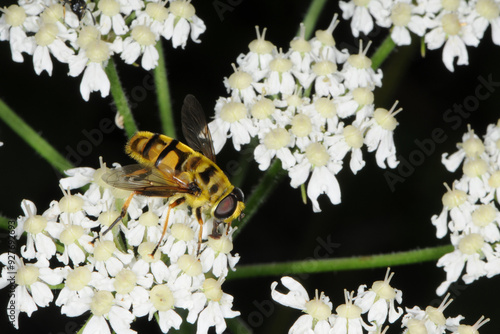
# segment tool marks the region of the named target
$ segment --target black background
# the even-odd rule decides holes
[[[469,123],[481,137],[489,124],[497,122],[500,94],[497,88],[488,99],[479,102],[467,118],[458,118],[458,123],[445,122],[442,114],[474,95],[480,76],[500,83],[498,64],[500,48],[492,44],[489,29],[478,48],[468,48],[470,66],[456,66],[453,74],[441,63],[442,50],[429,51],[423,59],[415,36],[413,45],[395,49],[382,66],[384,74],[383,87],[376,90],[375,106],[389,109],[396,99],[404,110],[397,117],[399,124],[395,132],[395,142],[401,160],[407,160],[421,150],[416,142],[429,141],[435,129],[442,129],[446,137],[444,142],[437,144],[392,191],[385,179],[386,171],[377,167],[373,154],[363,153],[368,165],[354,177],[347,164],[338,176],[342,192],[342,203],[334,207],[324,195],[320,199],[322,213],[312,213],[311,205],[302,205],[299,191],[290,187],[286,177],[234,243],[234,251],[241,255],[240,264],[310,259],[316,255],[332,258],[396,252],[446,244],[449,239],[437,240],[430,218],[442,210],[443,181],[449,184],[461,175],[446,172],[440,161],[442,152],[454,152]],[[248,43],[255,38],[255,25],[268,28],[267,39],[286,51],[309,5],[304,1],[194,1],[198,16],[204,20],[208,30],[201,36],[202,44],[189,42],[185,50],[172,48],[169,41],[164,42],[170,87],[175,112],[179,112],[184,95],[195,94],[211,117],[217,97],[228,96],[221,80],[232,73],[231,65],[239,54],[248,52]],[[92,93],[89,103],[82,100],[79,90],[81,78],[67,77],[67,66],[55,66],[52,77],[35,75],[30,55],[22,64],[12,62],[8,43],[3,41],[0,45],[0,97],[63,155],[78,148],[86,138],[85,131],[97,130],[102,119],[114,120],[115,111],[111,99]],[[62,197],[58,184],[59,174],[0,120],[0,140],[5,144],[0,149],[0,167],[2,178],[0,209],[3,216],[14,218],[22,214],[21,199],[29,199],[36,203],[39,213],[44,211],[52,200]],[[265,277],[225,282],[223,290],[235,297],[233,309],[241,311],[242,317],[256,333],[284,333],[302,313],[271,302],[270,284],[281,277]],[[481,333],[496,333],[500,314],[498,276],[465,285],[460,281],[452,296],[456,300],[445,312],[445,316],[464,315],[466,324],[474,324],[482,314],[494,320],[481,329]],[[394,267],[393,286],[403,291],[403,305],[407,307],[437,305],[435,290],[445,277],[444,270],[430,262],[417,265]],[[161,132],[151,74],[138,67],[129,66],[115,59],[140,130]],[[343,289],[356,290],[360,285],[383,279],[386,268],[296,276],[313,296],[315,288],[331,297],[334,307],[344,303]],[[23,313],[20,320],[21,332],[72,333],[87,317],[65,318],[56,306],[37,310],[30,319]],[[114,129],[77,162],[79,166],[97,167],[99,155],[107,162],[131,163],[122,150],[126,139],[122,130]],[[352,37],[348,22],[342,20],[334,35],[338,46],[357,53],[358,39]],[[339,11],[337,1],[329,1],[320,17],[318,28],[326,29],[334,13]],[[249,195],[261,174],[255,163],[251,163],[250,172],[242,188]],[[158,326],[141,318],[132,327],[142,333],[160,333]],[[239,154],[227,144],[218,160],[222,168]],[[369,37],[374,41],[369,56],[387,35],[387,30],[378,30]],[[3,333],[15,332],[8,323],[5,310],[0,312]],[[329,253],[321,247],[322,241],[336,243],[337,247]],[[0,240],[0,251],[8,250],[7,236],[4,231]],[[0,291],[0,308],[7,305],[7,289]],[[227,4],[229,10],[218,14],[215,4]],[[394,326],[388,333],[397,333],[401,330]]]

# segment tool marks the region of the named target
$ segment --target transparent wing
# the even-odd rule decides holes
[[[174,173],[167,173],[160,171],[154,167],[150,167],[138,164],[129,165],[109,171],[102,177],[105,182],[114,187],[131,191],[135,191],[147,196],[152,196],[169,197],[177,193],[193,193],[193,189],[185,182],[175,177]]]
[[[202,107],[198,100],[192,95],[187,95],[185,98],[181,113],[182,131],[188,145],[194,150],[200,152],[211,160],[215,162],[215,153],[211,136],[206,120]]]

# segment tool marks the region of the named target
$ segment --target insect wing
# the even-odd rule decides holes
[[[149,196],[169,197],[177,193],[188,193],[192,192],[187,183],[175,177],[173,172],[171,173],[165,173],[153,167],[144,166],[139,164],[135,164],[108,171],[103,177],[103,180],[110,185],[114,187],[126,190],[133,191]]]
[[[202,107],[198,100],[192,95],[186,95],[182,109],[181,118],[183,134],[189,146],[196,151],[200,152],[214,162],[215,162],[215,153],[211,136],[206,120]]]

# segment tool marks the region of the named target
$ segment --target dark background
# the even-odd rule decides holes
[[[430,218],[442,210],[443,181],[449,184],[461,175],[446,172],[440,161],[442,152],[453,153],[470,123],[480,137],[485,134],[486,126],[497,121],[500,92],[495,90],[489,99],[481,101],[467,119],[459,118],[457,124],[443,121],[443,113],[475,93],[480,77],[500,81],[498,63],[500,48],[492,44],[489,28],[478,48],[468,48],[470,66],[456,66],[453,74],[441,63],[442,50],[430,51],[422,59],[417,39],[412,46],[396,48],[383,65],[383,87],[376,90],[375,106],[389,109],[396,99],[404,110],[397,117],[399,124],[395,132],[396,146],[402,162],[420,149],[416,141],[429,142],[435,129],[442,129],[447,139],[435,145],[405,178],[391,189],[385,180],[386,171],[377,167],[373,154],[363,153],[368,165],[354,177],[347,164],[338,176],[342,192],[342,203],[334,207],[324,195],[319,201],[324,212],[313,214],[310,205],[302,205],[299,191],[290,187],[286,178],[271,196],[236,241],[233,250],[241,255],[240,264],[311,259],[316,254],[331,258],[396,252],[447,244],[449,239],[437,240]],[[170,87],[175,111],[179,111],[184,96],[189,93],[195,94],[211,117],[217,97],[228,96],[221,80],[232,73],[231,65],[239,54],[248,52],[248,43],[255,38],[255,25],[268,28],[266,38],[286,51],[307,9],[307,2],[301,1],[194,1],[197,13],[205,22],[208,30],[201,36],[202,44],[189,42],[185,50],[172,48],[169,41],[164,42]],[[12,62],[8,42],[0,44],[0,97],[64,156],[87,140],[84,132],[98,129],[102,119],[114,120],[115,111],[112,100],[93,92],[88,103],[82,100],[79,89],[81,79],[67,76],[67,66],[55,66],[52,77],[35,75],[30,55],[22,64]],[[0,149],[0,167],[2,178],[0,213],[12,219],[22,214],[21,199],[31,199],[42,213],[51,201],[62,196],[58,184],[59,174],[1,121],[0,140],[5,144]],[[281,277],[227,281],[223,290],[235,297],[233,309],[241,311],[242,317],[256,333],[285,333],[301,313],[272,302],[270,295],[270,284]],[[456,301],[444,312],[447,317],[463,314],[466,324],[474,324],[482,314],[494,320],[481,329],[481,333],[496,333],[500,314],[498,276],[490,279],[483,278],[467,286],[460,281],[452,296]],[[435,290],[445,277],[444,270],[430,262],[417,265],[394,267],[393,286],[403,291],[403,305],[407,307],[437,305]],[[129,66],[115,58],[139,129],[160,132],[160,128],[151,74],[138,67]],[[383,279],[386,269],[381,269],[294,276],[302,282],[312,297],[316,288],[330,297],[335,307],[344,303],[343,289],[356,290],[360,285]],[[52,306],[36,311],[30,319],[23,313],[20,320],[21,332],[72,333],[88,318],[68,318],[60,315],[59,308]],[[116,128],[79,160],[76,165],[97,168],[99,155],[107,162],[131,163],[122,150],[127,137]],[[358,40],[352,37],[348,22],[342,20],[334,35],[338,46],[357,53]],[[318,28],[326,29],[334,13],[340,13],[336,1],[329,1],[320,17]],[[261,173],[253,162],[242,190],[249,195]],[[158,326],[142,318],[132,327],[142,333],[160,333]],[[222,168],[240,154],[227,145],[218,159]],[[371,54],[387,35],[387,30],[373,31]],[[5,310],[0,312],[4,333],[15,332],[7,322]],[[0,252],[8,250],[7,237],[5,231],[0,240]],[[332,253],[321,247],[323,241],[338,244]],[[0,308],[7,305],[7,289],[0,291]],[[226,4],[231,9],[219,14],[213,5]],[[401,332],[396,325],[389,333]]]

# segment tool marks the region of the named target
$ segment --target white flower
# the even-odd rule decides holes
[[[311,52],[312,50],[312,46],[310,42],[305,39],[305,26],[302,22],[300,25],[300,35],[294,38],[290,43],[290,52],[289,57],[293,64],[292,72],[294,76],[298,77],[300,82],[303,87],[309,87],[310,81],[308,85],[308,80],[304,80],[299,77],[305,73],[307,78],[310,71],[310,65],[313,60]]]
[[[427,333],[444,333],[446,329],[451,329],[450,327],[458,326],[460,321],[464,317],[458,316],[454,318],[444,318],[443,312],[451,303],[453,299],[448,300],[451,294],[447,294],[437,309],[432,306],[427,306],[425,310],[421,310],[417,305],[411,309],[407,309],[402,321],[402,327],[409,329],[403,333],[410,333],[419,329],[423,330],[427,329]]]
[[[69,176],[60,180],[60,184],[63,189],[70,189],[68,190],[80,188],[89,183],[93,180],[95,169],[87,167],[78,167],[80,168],[75,168],[67,170],[64,173]]]
[[[484,33],[489,26],[491,26],[492,41],[497,45],[500,45],[500,12],[499,5],[496,1],[492,0],[478,0],[476,1],[471,1],[471,6],[474,6],[473,11],[471,15],[472,25],[479,39],[482,39]]]
[[[24,60],[22,53],[33,54],[35,47],[35,41],[34,37],[28,37],[26,32],[32,32],[36,25],[36,17],[32,16],[28,16],[25,10],[22,6],[14,5],[2,8],[3,15],[0,18],[0,40],[9,40],[11,49],[12,59],[17,62],[23,62]]]
[[[269,68],[269,63],[274,59],[273,52],[275,46],[269,41],[265,41],[266,28],[264,28],[262,34],[260,33],[258,25],[256,27],[257,39],[256,39],[249,43],[249,47],[250,51],[248,54],[240,54],[237,58],[237,62],[241,69],[249,73],[254,73],[254,75],[259,77],[263,77],[268,74]]]
[[[389,111],[383,108],[378,108],[374,111],[373,118],[369,122],[369,126],[364,139],[368,152],[371,152],[377,150],[376,157],[377,165],[381,168],[386,168],[386,163],[391,168],[395,168],[399,163],[396,156],[396,150],[393,137],[395,128],[398,124],[394,116],[402,110],[401,108],[395,111],[394,110],[396,106],[397,101]]]
[[[17,284],[14,291],[11,296],[10,304],[14,304],[17,312],[25,312],[29,316],[40,307],[47,307],[54,297],[48,285],[58,285],[63,279],[63,273],[62,268],[51,269],[49,266],[49,261],[43,257],[38,258],[36,263],[32,264],[24,264],[24,261],[15,254],[8,253],[0,254],[0,262],[4,265],[0,279],[0,288],[3,288],[9,284]],[[16,316],[13,323],[15,328],[19,330],[18,321],[19,317]],[[12,282],[12,272],[15,272],[15,280]],[[12,256],[16,264],[12,264]]]
[[[123,51],[121,54],[121,58],[128,64],[133,64],[142,54],[141,65],[145,70],[150,70],[154,68],[158,65],[159,54],[155,47],[157,41],[155,35],[147,25],[140,24],[135,26],[131,29],[130,36],[125,38],[123,41]]]
[[[255,160],[259,163],[259,169],[264,170],[268,169],[272,160],[275,156],[281,160],[282,168],[286,170],[295,165],[296,161],[295,157],[291,154],[292,138],[289,132],[283,127],[276,127],[265,132],[263,131],[259,133],[260,144],[255,148],[254,153]]]
[[[497,121],[497,124],[488,124],[487,131],[484,137],[484,145],[486,153],[486,156],[480,156],[484,159],[490,160],[490,164],[500,166],[500,151],[497,147],[497,143],[500,138],[500,128]]]
[[[165,22],[165,29],[163,36],[167,39],[172,39],[172,44],[174,48],[180,46],[184,49],[189,35],[195,43],[200,43],[199,37],[206,29],[204,22],[199,17],[195,15],[195,8],[189,1],[183,0],[178,0],[176,1],[171,1],[169,8],[169,15]]]
[[[462,277],[465,283],[469,284],[482,276],[486,276],[487,272],[485,266],[484,255],[490,258],[494,258],[492,247],[488,244],[480,234],[474,233],[460,235],[454,232],[450,237],[452,243],[455,247],[454,251],[445,255],[438,260],[437,267],[443,267],[446,272],[446,279],[437,289],[436,293],[443,296],[450,284],[457,281],[463,270],[466,265],[466,272]]]
[[[254,102],[257,96],[256,94],[256,90],[261,90],[261,84],[256,83],[262,78],[254,77],[254,74],[250,74],[240,69],[236,69],[235,65],[233,64],[234,73],[229,76],[229,78],[224,78],[224,84],[227,90],[231,95],[232,99],[236,100],[241,101],[247,106]]]
[[[380,329],[388,317],[390,323],[393,323],[402,315],[403,311],[401,307],[395,307],[395,302],[401,304],[402,300],[402,291],[394,288],[389,285],[390,281],[394,274],[395,273],[390,273],[390,268],[388,268],[386,275],[383,281],[375,281],[370,289],[365,291],[366,285],[362,285],[358,289],[357,295],[354,304],[360,307],[363,313],[368,312],[368,320],[373,324],[379,326]]]
[[[360,44],[359,53],[357,54],[350,55],[345,63],[341,72],[344,78],[344,86],[350,90],[360,87],[382,87],[382,73],[380,69],[376,72],[371,68],[372,62],[366,55],[371,44],[370,41],[364,50],[362,48],[362,40],[358,43]]]
[[[345,62],[349,56],[348,49],[338,50],[336,46],[336,42],[333,37],[332,34],[339,22],[337,19],[338,15],[336,13],[332,19],[331,23],[326,30],[317,30],[315,33],[315,37],[310,40],[310,44],[312,48],[311,54],[317,59],[326,59],[337,64],[341,64]]]
[[[499,227],[500,217],[500,213],[496,207],[492,203],[488,204],[474,205],[474,210],[471,215],[471,221],[467,226],[467,230],[471,233],[478,233],[483,237],[485,241],[492,244],[496,242],[500,241],[500,232]]]
[[[84,100],[88,101],[90,92],[96,91],[100,91],[102,97],[106,97],[109,93],[110,87],[110,82],[104,70],[104,68],[113,53],[119,51],[118,38],[115,40],[115,44],[111,44],[101,40],[99,32],[96,27],[90,26],[82,28],[78,39],[78,43],[81,48],[78,55],[71,57],[68,63],[70,70],[68,75],[76,77],[84,70],[84,73],[80,87],[81,94]]]
[[[473,325],[459,325],[457,324],[453,326],[448,326],[451,328],[448,328],[454,332],[451,334],[472,333],[479,333],[478,329],[491,320],[489,318],[485,319],[485,317],[481,316],[479,320]]]
[[[282,305],[301,310],[307,314],[301,315],[290,329],[289,333],[316,333],[323,333],[328,334],[331,327],[328,320],[332,313],[332,304],[329,298],[322,293],[318,297],[318,292],[316,289],[316,294],[314,299],[310,300],[307,292],[301,284],[292,278],[286,276],[281,278],[281,283],[290,291],[286,294],[281,293],[276,290],[278,282],[271,283],[271,295],[274,300]]]
[[[90,303],[91,299],[94,294],[94,288],[111,291],[113,289],[112,280],[108,277],[94,271],[92,264],[71,269],[70,267],[65,267],[65,275],[64,287],[60,291],[58,297],[55,302],[56,305],[61,307],[61,313],[71,317],[79,316],[88,310],[86,304]]]
[[[215,153],[218,153],[222,148],[228,138],[232,138],[233,144],[236,150],[240,150],[241,145],[250,143],[251,136],[255,136],[257,130],[253,125],[249,117],[247,108],[238,98],[220,98],[217,102],[215,108],[215,119],[209,123],[209,128],[211,132],[214,145]]]
[[[347,2],[343,1],[339,1],[339,5],[343,12],[342,17],[347,20],[351,18],[351,29],[354,37],[359,37],[359,32],[363,32],[366,35],[370,33],[373,29],[373,19],[374,17],[378,26],[387,27],[390,25],[389,16],[389,6],[392,1],[382,0],[370,0],[359,2],[359,5],[353,0]]]
[[[471,196],[473,201],[486,198],[487,193],[491,191],[488,181],[490,177],[489,166],[488,161],[487,161],[480,158],[476,159],[472,159],[463,164],[463,170],[464,173],[461,179],[455,183],[457,187],[465,191]]]
[[[124,253],[117,249],[115,243],[111,240],[103,240],[103,236],[100,240],[96,241],[94,249],[93,256],[88,259],[90,263],[94,264],[95,268],[101,273],[105,275],[115,276],[125,265],[130,263],[134,255],[130,249],[128,253]],[[109,236],[110,234],[106,235]]]
[[[150,271],[153,275],[156,282],[160,282],[167,281],[170,276],[171,276],[170,269],[163,261],[160,260],[161,256],[160,252],[156,252],[153,257],[152,254],[153,251],[157,245],[157,243],[149,242],[142,242],[137,249],[138,257],[132,267],[138,267],[137,270],[145,272]]]
[[[59,224],[55,225],[49,230],[50,234],[64,245],[64,250],[62,254],[57,253],[57,259],[66,265],[68,265],[70,258],[74,266],[76,266],[85,261],[88,252],[92,252],[93,248],[91,244],[93,237],[87,233],[89,233],[89,229],[84,228],[79,220],[86,219],[80,215],[61,215],[61,221]]]
[[[305,183],[310,175],[311,176],[307,185],[307,194],[313,205],[313,212],[321,212],[318,201],[319,195],[325,193],[333,204],[337,204],[341,202],[341,194],[339,185],[335,175],[341,170],[342,164],[334,160],[332,156],[324,145],[319,143],[312,143],[306,149],[305,153],[298,155],[298,163],[289,170],[289,175],[291,179],[291,187],[297,187]]]
[[[100,10],[99,23],[99,31],[104,35],[110,34],[111,29],[117,35],[122,35],[126,33],[129,29],[126,23],[124,18],[121,14],[121,10],[122,11],[120,2],[116,0],[102,0],[98,2],[98,9]]]
[[[127,238],[128,244],[134,246],[138,246],[145,240],[156,243],[160,242],[160,238],[162,234],[163,227],[163,223],[168,224],[164,220],[159,217],[164,210],[163,200],[159,199],[154,199],[148,200],[149,206],[149,210],[141,214],[141,216],[136,220],[131,220],[127,223],[127,227],[124,232]]]
[[[35,204],[32,202],[27,200],[23,200],[21,206],[25,216],[20,216],[17,220],[17,233],[16,233],[18,240],[21,236],[24,230],[27,234],[26,245],[21,246],[21,254],[26,259],[32,259],[42,256],[47,259],[51,259],[56,253],[56,245],[46,229],[49,224],[54,224],[57,219],[57,208],[54,208],[54,205],[42,215],[36,215],[37,211]]]
[[[390,18],[392,23],[391,39],[398,45],[409,45],[411,42],[410,30],[411,31],[419,36],[423,36],[427,28],[427,18],[420,16],[420,10],[409,0],[399,0],[393,2]]]
[[[64,40],[58,35],[66,33],[64,31],[60,31],[60,29],[64,29],[64,26],[53,23],[45,23],[40,28],[35,35],[36,46],[33,55],[33,60],[35,72],[39,75],[45,70],[51,76],[53,67],[51,58],[51,54],[62,63],[68,63],[71,57],[75,52],[65,44],[66,37]]]
[[[354,292],[349,293],[347,290],[344,290],[344,294],[346,303],[338,306],[336,309],[336,314],[331,315],[329,319],[332,326],[332,333],[361,334],[363,333],[363,328],[368,331],[372,332],[378,327],[375,325],[370,327],[368,324],[366,324],[361,316],[362,312],[361,308],[353,303],[353,296]]]
[[[442,197],[443,209],[439,216],[435,215],[431,218],[432,224],[435,225],[437,230],[436,235],[438,238],[442,238],[448,233],[448,212],[451,219],[449,226],[451,232],[459,231],[463,231],[470,220],[471,222],[471,214],[473,210],[473,205],[471,202],[470,196],[467,196],[467,193],[462,190],[453,188],[452,190],[445,183],[445,185],[448,190]]]
[[[293,94],[295,87],[295,81],[292,72],[293,65],[292,61],[288,59],[287,55],[283,54],[280,50],[280,52],[275,54],[274,59],[269,62],[269,69],[270,71],[264,83],[264,88],[263,88],[267,95],[272,95],[280,93],[282,94],[289,95]]]
[[[219,334],[223,333],[226,328],[226,324],[224,318],[233,318],[241,314],[240,312],[231,310],[233,302],[233,297],[223,292],[221,288],[222,281],[211,278],[207,278],[203,283],[201,288],[201,292],[197,292],[192,295],[192,303],[188,306],[189,312],[186,320],[191,323],[197,322],[197,334],[207,333],[209,328],[210,327],[215,326],[216,333]]]
[[[109,324],[115,333],[133,334],[137,332],[129,328],[134,318],[133,314],[127,309],[119,305],[119,301],[114,297],[110,291],[103,290],[95,291],[95,292],[86,305],[87,309],[91,311],[92,315],[90,319],[87,323],[83,331],[83,334],[103,333],[109,333]]]
[[[425,42],[428,48],[432,50],[439,48],[444,44],[442,59],[447,69],[453,72],[455,67],[453,65],[454,59],[458,57],[457,65],[468,65],[468,54],[466,49],[466,45],[475,46],[479,45],[479,40],[474,31],[471,25],[464,22],[465,19],[455,12],[449,12],[443,9],[434,19],[430,27],[432,30],[425,35]],[[459,2],[463,5],[466,5],[465,2]]]
[[[366,163],[363,159],[361,149],[364,143],[364,139],[362,129],[356,126],[354,121],[353,125],[344,126],[344,123],[339,123],[336,133],[331,136],[325,138],[325,144],[328,145],[328,152],[331,156],[333,160],[337,162],[342,161],[348,152],[351,152],[351,156],[350,165],[351,171],[355,174],[364,167]]]
[[[164,253],[169,254],[171,261],[176,262],[179,257],[185,254],[193,254],[197,251],[198,243],[195,236],[195,231],[187,224],[181,223],[187,219],[186,211],[175,210],[174,214],[181,218],[176,218],[170,228],[169,232],[167,234],[167,239],[164,245],[159,249]],[[198,225],[197,220],[195,225]]]
[[[207,273],[210,269],[215,276],[216,277],[227,277],[229,267],[230,268],[235,271],[235,266],[239,259],[239,254],[232,255],[231,252],[233,248],[232,238],[231,235],[236,230],[232,229],[227,235],[223,235],[217,238],[208,235],[208,246],[203,251],[200,256],[200,260],[202,264],[203,271]]]
[[[466,161],[472,159],[481,158],[485,159],[488,155],[485,155],[485,146],[481,139],[476,135],[472,129],[468,125],[468,132],[462,136],[462,142],[457,144],[458,151],[450,155],[447,153],[443,153],[441,161],[448,171],[452,172],[456,171],[462,162],[466,159]]]
[[[159,325],[162,332],[167,333],[172,328],[179,329],[182,322],[182,319],[173,308],[175,306],[180,306],[179,302],[184,299],[184,301],[191,299],[190,292],[186,289],[179,289],[172,291],[174,287],[170,284],[159,284],[152,287],[147,293],[147,300],[143,305],[134,306],[134,315],[139,316],[139,317],[148,314],[148,320],[152,319],[154,314],[157,313],[159,318]]]
[[[311,68],[315,76],[314,84],[314,88],[315,92],[318,96],[331,96],[335,98],[345,93],[345,87],[343,83],[343,77],[337,70],[337,64],[329,59],[321,59],[314,63]]]

